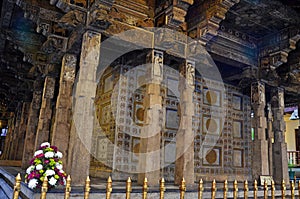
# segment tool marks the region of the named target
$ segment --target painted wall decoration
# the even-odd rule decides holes
[[[212,148],[208,146],[203,146],[203,165],[210,166],[222,166],[222,148],[220,147],[216,147]]]
[[[203,93],[204,99],[204,103],[210,105],[217,106],[221,106],[221,92],[216,90],[209,90],[208,88],[204,88]]]

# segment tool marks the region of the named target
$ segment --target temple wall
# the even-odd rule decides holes
[[[237,87],[225,84],[225,92],[221,83],[210,80],[205,81],[200,77],[196,77],[195,90],[193,97],[195,109],[193,120],[193,130],[195,134],[194,148],[195,154],[194,168],[196,180],[202,179],[207,180],[217,179],[218,180],[251,179],[251,155],[250,98],[242,94]],[[144,84],[145,69],[138,67],[134,69],[125,65],[121,65],[106,71],[98,85],[96,100],[96,112],[99,125],[94,129],[93,142],[93,152],[95,157],[92,159],[90,171],[91,176],[107,177],[111,171],[115,180],[124,180],[129,176],[137,180],[139,150],[141,129],[143,125],[143,100],[146,88],[140,86]],[[163,85],[170,89],[161,89],[161,95],[165,96],[163,102],[166,114],[165,122],[163,129],[161,143],[161,172],[166,181],[174,181],[176,149],[176,135],[180,121],[180,107],[178,98],[179,94],[178,87],[179,76],[177,71],[168,67],[164,69]]]

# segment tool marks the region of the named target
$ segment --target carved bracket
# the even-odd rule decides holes
[[[225,1],[221,1],[217,4],[208,9],[206,13],[206,18],[205,20],[200,22],[198,26],[199,31],[198,32],[198,38],[199,38],[202,45],[206,45],[208,41],[212,38],[217,35],[217,32],[219,28],[220,23],[225,19],[226,14],[232,6],[236,5],[241,0],[223,0]]]

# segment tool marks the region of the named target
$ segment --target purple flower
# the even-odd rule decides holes
[[[45,160],[44,163],[47,164],[51,161],[48,160]]]
[[[44,157],[44,154],[40,154],[35,157],[40,158]]]
[[[58,149],[56,146],[52,146],[49,148],[52,148],[56,153]]]

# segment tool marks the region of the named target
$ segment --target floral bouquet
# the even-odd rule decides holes
[[[48,187],[51,188],[55,187],[59,185],[65,185],[66,183],[66,174],[63,170],[62,161],[58,159],[62,158],[62,153],[58,151],[57,147],[56,146],[52,146],[47,142],[41,144],[39,150],[36,151],[33,158],[30,162],[30,166],[27,168],[25,177],[26,181],[24,182],[28,183],[28,187],[32,189],[41,187],[44,179],[47,175],[48,183]]]

